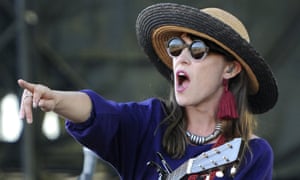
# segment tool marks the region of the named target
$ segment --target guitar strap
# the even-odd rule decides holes
[[[225,142],[225,138],[222,134],[217,141],[212,147],[213,148],[215,148],[219,146],[224,144]],[[189,176],[188,175],[188,180],[202,180],[203,178],[203,176],[202,175],[194,174]],[[214,171],[210,173],[209,176],[209,180],[213,180],[216,174],[216,171]]]

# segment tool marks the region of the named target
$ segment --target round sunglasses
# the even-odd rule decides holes
[[[170,57],[176,57],[180,55],[183,50],[183,49],[188,48],[192,57],[196,60],[202,60],[207,56],[209,49],[209,47],[201,40],[193,40],[191,44],[187,44],[180,38],[176,37],[169,40],[167,44],[167,50]]]

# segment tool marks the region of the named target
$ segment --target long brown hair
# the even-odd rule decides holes
[[[229,80],[229,88],[233,94],[236,99],[237,108],[239,113],[239,119],[233,120],[224,120],[223,127],[223,136],[228,140],[232,139],[236,137],[242,137],[245,141],[246,147],[248,147],[248,142],[256,126],[256,121],[253,115],[248,108],[248,102],[247,98],[248,94],[248,81],[246,73],[243,70],[235,77]],[[171,157],[175,158],[179,158],[183,156],[185,152],[187,144],[189,143],[186,134],[186,130],[187,126],[186,122],[186,116],[184,108],[178,105],[175,98],[174,91],[174,87],[175,86],[171,85],[171,89],[170,96],[168,101],[164,101],[165,105],[165,110],[168,116],[161,123],[166,125],[166,129],[163,138],[162,145],[164,149]]]

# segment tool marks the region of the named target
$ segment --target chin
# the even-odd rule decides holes
[[[181,98],[176,96],[176,101],[179,106],[187,106],[189,104],[187,99]]]

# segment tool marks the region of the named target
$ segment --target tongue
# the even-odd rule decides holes
[[[178,87],[178,91],[182,92],[183,91],[188,87],[189,83],[189,81],[183,81]]]

